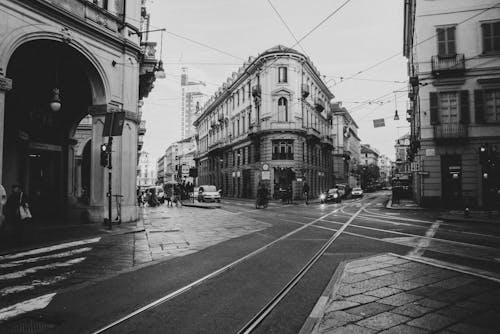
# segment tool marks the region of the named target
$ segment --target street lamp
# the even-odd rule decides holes
[[[49,104],[51,110],[55,112],[57,112],[61,109],[61,105],[59,89],[58,88],[54,88],[52,91],[52,97]]]

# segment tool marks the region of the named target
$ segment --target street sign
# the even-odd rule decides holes
[[[382,119],[374,119],[373,122],[374,128],[383,127],[385,127],[385,122],[384,118],[380,118]]]
[[[125,118],[125,112],[113,112],[109,113],[105,113],[105,122],[103,130],[103,137],[110,136],[121,136],[123,131],[123,127]]]
[[[416,172],[420,171],[420,166],[419,162],[412,162],[411,165],[411,172]]]
[[[270,171],[262,171],[261,178],[263,180],[270,180],[271,176],[270,178]]]

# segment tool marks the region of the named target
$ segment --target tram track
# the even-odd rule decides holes
[[[94,334],[106,333],[116,329],[130,320],[148,311],[152,310],[165,303],[188,292],[197,286],[201,285],[220,275],[257,256],[282,241],[286,240],[304,230],[311,227],[316,223],[339,211],[340,207],[338,207],[323,215],[310,221],[305,223],[301,226],[277,238],[261,247],[230,263],[194,281],[153,301],[123,316],[118,319],[103,326],[91,332]],[[336,232],[335,239],[341,234]]]

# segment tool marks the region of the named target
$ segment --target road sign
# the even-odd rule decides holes
[[[121,136],[123,131],[123,127],[125,118],[125,112],[113,112],[109,113],[105,113],[105,122],[103,130],[103,137],[108,136]]]
[[[380,118],[382,119],[374,119],[373,122],[374,128],[383,127],[385,127],[385,122],[384,118]]]

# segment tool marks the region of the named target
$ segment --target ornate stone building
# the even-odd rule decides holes
[[[231,76],[205,105],[200,116],[194,123],[197,129],[198,143],[197,164],[199,180],[198,184],[215,184],[226,196],[251,198],[255,196],[259,182],[267,183],[272,193],[278,187],[284,189],[291,187],[296,198],[301,196],[303,181],[310,185],[312,196],[333,186],[333,143],[331,135],[332,125],[332,112],[330,101],[334,97],[323,81],[318,71],[307,57],[295,50],[281,46],[277,46],[265,51],[256,58],[252,57],[236,72]]]
[[[20,183],[29,195],[35,220],[72,222],[76,216],[99,223],[107,216],[106,195],[108,185],[107,170],[100,166],[100,145],[108,140],[103,135],[105,114],[116,111],[125,111],[125,118],[122,136],[113,138],[113,194],[123,194],[121,217],[123,222],[138,219],[135,181],[140,120],[139,102],[152,88],[156,70],[161,66],[155,58],[155,43],[141,41],[140,27],[147,13],[142,0],[97,1],[75,0],[6,0],[0,2],[0,179],[8,190],[15,183]],[[82,141],[77,129],[82,119],[86,119],[91,139],[84,145],[78,145]],[[87,186],[88,204],[79,203],[83,184]],[[80,171],[84,165],[86,173]]]

